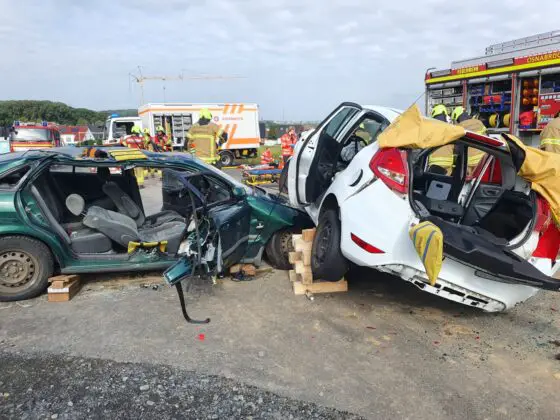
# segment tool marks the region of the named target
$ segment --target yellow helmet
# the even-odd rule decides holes
[[[141,130],[139,126],[135,125],[131,128],[131,133],[136,134],[140,134],[141,132]]]
[[[200,118],[204,118],[205,119],[210,120],[212,119],[212,115],[210,111],[206,108],[205,108],[200,111]]]
[[[431,117],[433,118],[441,114],[443,114],[448,115],[447,110],[447,108],[442,104],[437,104],[439,105],[435,105],[432,109]]]
[[[148,128],[144,128],[143,131],[144,134],[150,134],[150,132]]]
[[[456,123],[458,119],[465,111],[464,107],[460,106],[456,106],[458,107],[455,107],[451,115],[452,120]]]
[[[157,132],[165,132],[164,127],[162,125],[158,125],[156,129]]]

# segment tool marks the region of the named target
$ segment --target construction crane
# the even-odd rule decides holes
[[[163,89],[164,99],[165,103],[165,91],[166,89],[165,82],[170,80],[174,81],[195,80],[220,80],[241,79],[246,77],[240,76],[233,76],[211,75],[186,75],[185,76],[183,72],[176,76],[145,76],[143,75],[141,66],[138,66],[138,75],[132,74],[134,73],[129,73],[129,77],[136,81],[140,85],[141,93],[141,104],[145,104],[144,97],[144,82],[151,80],[159,80],[164,82]]]

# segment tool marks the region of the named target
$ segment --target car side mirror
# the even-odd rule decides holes
[[[232,191],[233,196],[239,199],[244,198],[247,194],[246,195],[246,190],[242,187],[234,187]]]

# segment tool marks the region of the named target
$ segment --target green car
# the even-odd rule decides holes
[[[262,189],[245,186],[227,174],[185,153],[156,153],[116,147],[98,149],[75,147],[67,147],[5,154],[0,156],[0,302],[32,298],[46,290],[48,278],[57,273],[64,274],[164,270],[199,250],[197,262],[218,273],[238,262],[260,264],[264,254],[275,268],[289,269],[290,234],[313,225],[306,214],[290,206],[284,198],[270,194]],[[146,182],[146,188],[138,187],[148,173],[157,178]],[[204,242],[204,256],[200,246]]]

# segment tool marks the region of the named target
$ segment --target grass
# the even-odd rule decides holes
[[[261,155],[267,147],[271,150],[274,160],[280,161],[282,159],[281,152],[281,145],[275,145],[273,146],[260,146],[258,149],[257,156],[254,158],[246,159],[242,159],[236,160],[236,163],[252,165],[256,165],[260,164],[260,159]]]

